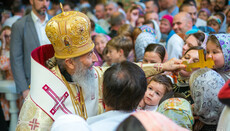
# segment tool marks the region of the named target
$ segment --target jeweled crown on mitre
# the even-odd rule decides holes
[[[91,38],[90,32],[91,30],[91,24],[89,18],[84,14],[80,12],[76,11],[71,11],[67,12],[62,12],[62,13],[55,16],[51,19],[49,21],[46,26],[46,34],[51,43],[52,44],[55,51],[55,57],[60,59],[71,58],[80,56],[89,52],[94,48],[94,44]]]

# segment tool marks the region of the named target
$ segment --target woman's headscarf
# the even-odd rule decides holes
[[[192,127],[194,123],[194,120],[192,112],[190,103],[186,100],[182,98],[171,98],[166,100],[162,103],[161,103],[157,110],[157,112],[159,112],[163,114],[172,120],[179,125],[185,128],[192,130]]]
[[[202,13],[202,11],[207,13],[208,17],[211,16],[211,11],[210,10],[206,8],[204,8],[200,9],[200,11],[198,13],[198,17],[201,11]]]
[[[137,62],[142,61],[142,60],[144,56],[145,49],[148,45],[152,43],[156,43],[155,35],[154,37],[155,32],[151,27],[144,25],[145,26],[141,26],[140,28],[142,31],[143,32],[139,34],[135,42],[135,48],[136,60]]]
[[[221,26],[219,32],[221,33],[225,33],[226,31],[227,26],[226,23],[226,16],[223,12],[219,12],[224,16],[224,19],[222,23],[221,22]]]
[[[223,78],[216,72],[215,71],[208,68],[205,68],[197,70],[191,75],[189,82],[191,93],[191,95],[194,101],[194,108],[193,113],[199,116],[199,120],[204,123],[208,125],[217,125],[220,115],[224,107],[224,106],[218,99],[217,95],[220,90],[223,86],[225,82]]]
[[[158,23],[154,20],[150,20],[153,22],[155,31],[156,32],[156,36],[155,39],[156,37],[156,42],[159,43],[161,39],[161,34],[160,29]]]
[[[224,67],[220,69],[216,70],[218,71],[220,70],[223,71],[229,71],[230,69],[230,34],[215,34],[215,35],[219,42],[224,56]]]

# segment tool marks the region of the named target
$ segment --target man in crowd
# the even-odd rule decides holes
[[[145,2],[145,8],[146,6],[145,12],[153,12],[158,13],[159,9],[157,5],[158,4],[156,0],[149,0]]]
[[[216,0],[216,3],[214,7],[214,11],[217,12],[224,12],[225,10],[228,5],[228,0]]]
[[[192,19],[190,15],[188,13],[184,12],[181,12],[174,16],[173,23],[173,30],[174,30],[176,34],[173,35],[168,41],[167,46],[167,50],[169,59],[173,58],[177,58],[178,59],[182,57],[182,52],[183,44],[184,44],[183,40],[178,34],[184,35],[185,33],[191,29],[192,29]]]
[[[116,36],[117,36],[117,32],[120,27],[124,24],[125,24],[126,20],[125,16],[120,12],[117,12],[113,13],[110,19],[110,23],[111,27],[110,28],[110,32],[109,36],[112,38]]]
[[[159,22],[159,17],[157,13],[153,12],[147,12],[145,15],[145,21],[155,20],[158,24]]]
[[[179,8],[177,6],[177,0],[161,0],[161,4],[163,5],[167,5],[167,6],[166,10],[161,11],[159,14],[159,18],[161,19],[164,15],[168,14],[174,16],[177,14],[178,14],[179,10]]]
[[[103,100],[105,104],[105,110],[106,112],[100,115],[93,117],[89,118],[87,121],[91,128],[98,131],[103,130],[106,126],[106,130],[115,130],[121,122],[129,116],[137,107],[144,95],[147,88],[147,84],[145,76],[145,74],[142,69],[135,64],[127,61],[124,61],[123,63],[117,64],[114,65],[107,70],[106,70],[104,74],[103,87]]]
[[[7,19],[6,20],[3,25],[4,28],[4,26],[8,26],[12,27],[13,23],[14,23],[24,15],[24,10],[23,5],[19,2],[14,2],[12,6],[12,11],[14,15],[14,16]]]
[[[193,25],[194,27],[197,21],[197,8],[193,5],[189,3],[185,3],[181,5],[180,8],[180,12],[185,12],[189,13],[192,19]]]
[[[95,16],[96,16],[98,20],[106,18],[105,17],[105,13],[104,4],[100,3],[98,4],[96,4],[95,9]]]
[[[30,4],[32,5],[32,9],[31,13],[25,16],[19,20],[12,26],[12,30],[10,46],[10,57],[11,67],[16,85],[18,94],[19,93],[23,93],[23,95],[24,99],[27,95],[29,91],[30,77],[30,55],[32,51],[32,50],[41,45],[47,44],[51,44],[47,37],[45,33],[45,27],[47,23],[50,18],[47,14],[47,10],[50,3],[50,0],[30,0]]]
[[[106,18],[110,18],[113,13],[117,11],[118,11],[118,7],[117,3],[113,2],[108,2],[107,4],[106,2],[105,8],[105,12]]]

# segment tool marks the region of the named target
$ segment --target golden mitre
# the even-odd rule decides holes
[[[90,32],[91,30],[91,24],[89,18],[84,14],[80,12],[74,11],[71,11],[67,12],[62,12],[62,13],[55,16],[51,19],[49,21],[46,26],[46,34],[51,43],[52,44],[55,51],[55,57],[60,59],[71,58],[80,56],[89,52],[94,48],[94,44],[91,38]]]

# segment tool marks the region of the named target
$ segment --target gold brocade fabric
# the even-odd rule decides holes
[[[37,131],[48,131],[50,130],[53,123],[53,120],[41,109],[34,103],[30,97],[26,97],[25,101],[20,112],[19,117],[18,124],[16,128],[16,131],[28,131],[32,130]],[[98,114],[99,114],[103,113],[104,109],[103,107],[101,93],[102,81],[101,79],[103,75],[103,70],[97,69],[99,86],[99,95]],[[51,69],[51,70],[53,73],[61,79],[61,74],[57,66],[56,66]],[[77,96],[77,92],[75,86],[76,85],[73,85],[69,84],[75,97]],[[28,96],[30,96],[29,94]]]
[[[48,131],[50,130],[53,123],[53,120],[41,109],[34,103],[30,97],[27,97],[24,103],[20,112],[19,117],[18,124],[16,128],[16,131],[28,131],[32,130],[39,131]],[[95,67],[93,68],[96,70],[98,79],[98,90],[99,88],[98,99],[98,115],[104,112],[104,108],[102,102],[102,90],[103,78],[103,74],[107,68]],[[160,73],[159,71],[156,71],[153,65],[154,64],[147,64],[149,65],[143,64],[144,65],[136,64],[138,65],[143,69],[146,74],[146,76],[148,76]],[[61,74],[57,66],[56,66],[52,68],[51,71],[61,79]],[[75,97],[77,94],[77,92],[75,86],[70,84],[70,85]]]

